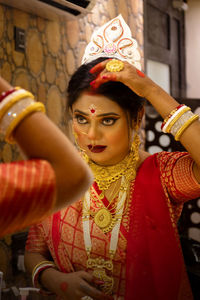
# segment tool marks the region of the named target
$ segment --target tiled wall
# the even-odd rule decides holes
[[[69,78],[80,64],[85,47],[89,41],[94,28],[103,24],[110,19],[121,13],[125,20],[129,25],[133,34],[133,37],[137,39],[142,58],[143,56],[143,0],[97,0],[95,5],[91,12],[87,16],[73,20],[66,19],[59,22],[52,22],[30,14],[0,4],[0,71],[2,76],[14,85],[20,86],[31,91],[39,101],[45,102],[48,116],[68,135],[68,131],[65,108],[66,106],[66,89]],[[16,147],[7,144],[0,140],[0,161],[7,162],[22,158]],[[21,52],[15,51],[14,40],[14,26],[25,29],[26,42],[25,53]]]

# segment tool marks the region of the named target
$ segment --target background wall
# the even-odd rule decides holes
[[[66,119],[66,89],[69,78],[81,63],[81,59],[85,48],[90,39],[93,29],[121,13],[126,21],[130,26],[133,34],[133,37],[137,39],[140,47],[141,56],[143,57],[143,0],[116,0],[103,0],[105,1],[98,0],[90,14],[83,18],[76,19],[72,21],[66,19],[59,22],[48,21],[39,17],[5,6],[0,5],[0,71],[2,76],[14,85],[20,86],[31,91],[39,101],[43,102],[46,106],[48,116],[68,135],[68,129]],[[22,158],[15,146],[11,146],[4,143],[0,138],[0,161],[7,162]],[[15,51],[14,46],[14,27],[16,26],[25,30],[26,42],[25,53]]]
[[[185,15],[186,19],[186,72],[187,94],[187,98],[196,98],[200,99],[200,91],[199,89],[200,83],[200,36],[199,32],[200,26],[200,0],[188,0],[188,9]]]

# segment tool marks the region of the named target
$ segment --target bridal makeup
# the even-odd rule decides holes
[[[99,164],[110,165],[120,162],[127,154],[130,146],[129,135],[130,126],[128,123],[126,113],[117,103],[102,95],[86,93],[82,93],[81,95],[73,105],[72,109],[73,125],[73,129],[76,134],[79,147],[88,155],[90,159]]]

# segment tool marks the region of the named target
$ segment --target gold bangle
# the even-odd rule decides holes
[[[39,102],[36,102],[30,105],[26,108],[18,115],[17,116],[11,123],[8,127],[6,131],[5,138],[6,142],[10,143],[14,143],[14,139],[12,135],[12,134],[14,130],[19,124],[22,120],[30,114],[37,111],[40,111],[45,113],[45,108],[43,103]]]
[[[175,140],[178,141],[179,141],[181,136],[183,133],[189,126],[190,125],[196,120],[199,118],[199,115],[195,115],[197,114],[193,115],[189,120],[188,119],[178,131],[175,136]]]
[[[12,97],[13,95],[13,98],[6,104],[1,108],[0,113],[0,120],[1,120],[3,116],[10,107],[18,101],[24,98],[28,97],[34,99],[34,98],[33,94],[25,90],[23,92],[23,89],[21,93],[16,95],[16,96],[11,94]],[[19,89],[17,90],[15,91],[18,92],[21,90]]]
[[[169,134],[172,127],[181,116],[186,112],[191,110],[191,109],[190,107],[186,107],[182,109],[172,120],[167,127],[166,130],[167,134],[168,132]]]

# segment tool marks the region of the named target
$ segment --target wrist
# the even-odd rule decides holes
[[[39,278],[39,282],[40,284],[48,289],[49,289],[49,284],[50,282],[52,287],[52,278],[55,279],[58,272],[61,273],[58,270],[53,267],[51,267],[44,269],[40,274]]]
[[[44,289],[42,290],[46,290],[54,294],[58,295],[60,292],[60,284],[62,280],[61,281],[62,272],[54,268],[49,268],[47,269],[46,269],[41,273],[39,281],[40,282],[40,286]],[[67,275],[66,273],[65,276]]]
[[[55,264],[51,261],[42,261],[36,265],[33,270],[32,274],[32,278],[33,286],[40,289],[40,293],[48,295],[53,293],[52,292],[51,286],[53,285],[47,285],[48,281],[45,281],[41,279],[42,273],[43,273],[49,269],[54,270],[57,268]],[[49,288],[50,286],[50,290]]]

